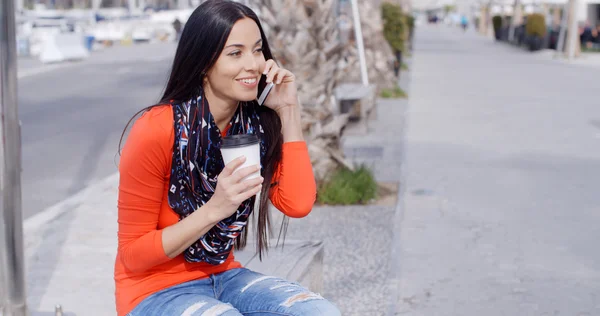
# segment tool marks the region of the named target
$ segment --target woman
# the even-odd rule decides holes
[[[266,248],[267,205],[268,199],[284,214],[291,217],[303,217],[309,213],[315,200],[316,190],[307,148],[302,136],[295,76],[274,62],[258,18],[249,8],[236,2],[208,0],[195,10],[184,27],[164,94],[159,104],[142,110],[143,114],[134,124],[123,149],[120,165],[118,253],[115,264],[116,299],[118,316],[189,315],[340,315],[339,310],[328,301],[292,282],[259,274],[244,268],[234,259],[233,246],[240,248],[245,245],[247,220],[254,207],[254,197],[259,191],[262,197],[258,212],[257,245],[261,254]],[[219,147],[222,137],[235,134],[255,134],[260,137],[261,165],[242,168],[243,156],[224,166]],[[276,84],[263,106],[256,103],[257,96],[269,81]],[[244,180],[245,176],[256,172],[260,167],[262,177]]]

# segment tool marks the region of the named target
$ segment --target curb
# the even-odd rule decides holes
[[[17,68],[17,79],[22,79],[33,76],[49,72],[60,69],[70,68],[81,64],[81,61],[65,61],[65,62],[45,64],[39,66],[22,69]]]
[[[408,94],[406,111],[402,119],[401,141],[402,145],[401,157],[399,157],[401,162],[400,171],[399,188],[397,193],[393,224],[393,236],[390,248],[390,258],[391,256],[389,279],[388,284],[390,293],[387,303],[388,305],[384,316],[393,316],[398,314],[401,303],[402,294],[401,287],[403,267],[402,262],[402,249],[403,241],[401,238],[401,229],[404,218],[407,181],[406,156],[406,136],[409,123],[408,115],[415,98],[411,98],[412,92],[411,88],[414,83],[415,67],[414,55],[406,61],[410,71],[406,71],[407,75],[400,78],[398,85]]]
[[[88,186],[71,196],[61,201],[30,217],[23,221],[23,229],[24,235],[28,235],[40,230],[43,226],[47,225],[66,212],[72,209],[73,206],[84,203],[88,197],[95,192],[99,192],[113,184],[115,180],[119,178],[119,173],[117,172]]]

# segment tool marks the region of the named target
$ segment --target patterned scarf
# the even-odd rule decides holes
[[[175,136],[168,197],[170,207],[183,219],[207,202],[212,196],[217,185],[217,177],[225,166],[220,152],[221,140],[221,132],[217,126],[211,113],[206,99],[202,92],[200,97],[173,106]],[[243,202],[232,216],[221,221],[187,249],[183,255],[188,262],[205,262],[215,265],[221,264],[227,259],[236,239],[247,224],[247,218],[253,212],[255,196]],[[261,140],[260,150],[261,154],[261,166],[264,161],[266,147],[263,136],[264,132],[260,123],[256,102],[240,102],[236,111],[228,127],[227,135],[246,134],[257,134]]]

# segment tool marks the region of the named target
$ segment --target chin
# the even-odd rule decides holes
[[[240,101],[245,101],[245,102],[249,101],[253,101],[257,99],[257,92],[252,93],[252,92],[248,93],[242,93],[237,95],[237,99]]]

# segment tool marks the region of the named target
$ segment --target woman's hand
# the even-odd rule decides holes
[[[265,63],[265,67],[263,74],[267,76],[266,80],[267,84],[274,81],[275,85],[269,94],[263,105],[264,105],[278,112],[283,108],[293,106],[297,106],[298,102],[297,88],[295,81],[295,75],[288,70],[281,68],[271,59]]]
[[[241,204],[246,200],[260,192],[262,187],[263,177],[259,177],[246,180],[242,180],[252,174],[260,170],[260,165],[246,167],[236,171],[245,161],[246,157],[240,157],[227,164],[218,177],[217,186],[213,195],[206,205],[210,205],[210,212],[214,215],[213,220],[217,222],[229,217],[234,214]]]

